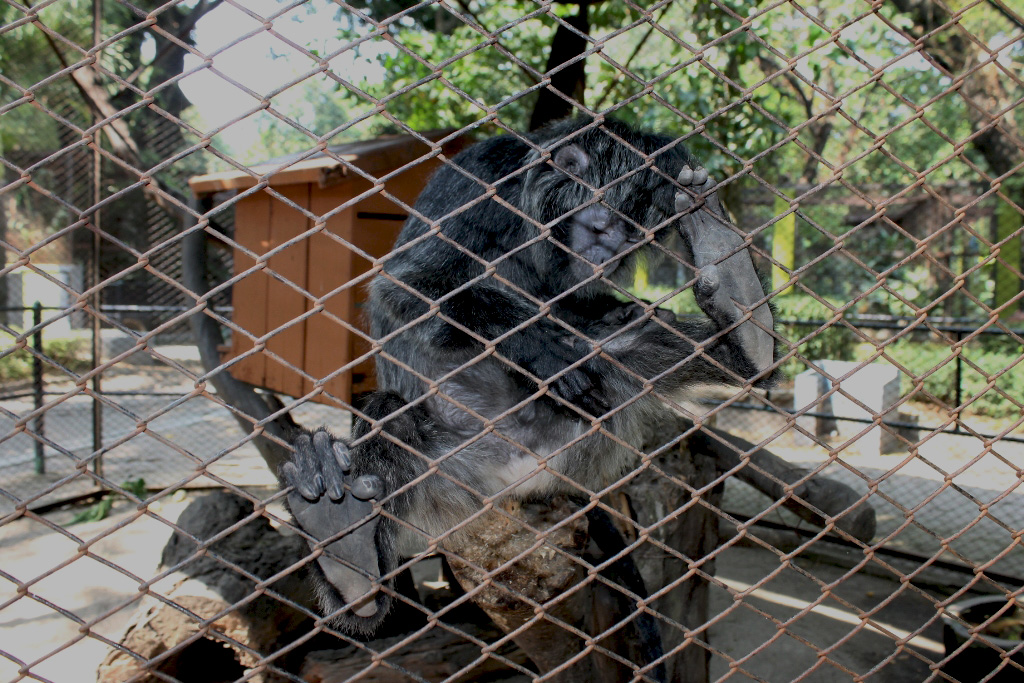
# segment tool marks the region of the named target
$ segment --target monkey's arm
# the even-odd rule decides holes
[[[675,194],[675,212],[681,215],[678,228],[696,274],[694,292],[698,305],[724,334],[725,341],[737,351],[757,373],[768,373],[774,360],[773,316],[763,288],[741,234],[729,221],[714,189],[716,184],[703,168],[692,169],[686,166],[676,179],[683,188]],[[698,203],[702,197],[704,201],[703,207]]]
[[[682,239],[684,256],[696,271],[695,299],[708,318],[677,318],[653,310],[642,323],[632,318],[629,308],[610,310],[611,315],[623,315],[622,329],[611,333],[602,350],[640,377],[655,379],[659,389],[670,391],[701,382],[736,384],[755,378],[758,385],[771,383],[774,356],[773,317],[749,253],[739,232],[729,223],[706,170],[684,166],[678,177],[673,209],[680,215],[676,226]]]

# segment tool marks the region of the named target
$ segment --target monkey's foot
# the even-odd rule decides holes
[[[715,191],[716,183],[703,168],[684,166],[676,180],[683,187],[675,194],[675,211],[679,215],[679,231],[690,254],[697,278],[694,291],[697,303],[720,329],[727,330],[727,338],[740,348],[755,374],[770,369],[774,357],[773,318],[768,303],[757,303],[766,297],[742,235],[730,222]],[[697,206],[701,198],[705,206]],[[750,318],[743,320],[749,310]]]
[[[343,441],[336,439],[324,427],[312,432],[302,432],[293,442],[294,454],[280,469],[281,482],[292,489],[288,495],[288,504],[298,525],[315,540],[309,543],[313,551],[322,546],[324,552],[316,559],[327,580],[337,591],[345,604],[359,617],[373,617],[378,611],[374,584],[380,577],[376,532],[380,519],[370,500],[381,497],[384,488],[382,480],[374,475],[351,476],[352,464],[349,449]]]

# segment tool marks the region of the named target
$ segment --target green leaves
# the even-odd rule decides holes
[[[77,514],[63,526],[70,526],[78,524],[99,521],[106,518],[109,514],[112,508],[114,496],[106,493],[103,498],[93,505]],[[120,487],[135,498],[146,499],[146,487],[144,479],[140,478],[126,481]]]

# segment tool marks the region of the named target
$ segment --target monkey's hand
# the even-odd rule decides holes
[[[375,475],[351,476],[352,464],[348,447],[343,441],[336,439],[323,427],[313,432],[303,431],[292,443],[294,454],[280,469],[281,484],[292,488],[288,495],[288,505],[299,526],[315,540],[309,542],[312,550],[324,549],[316,560],[326,580],[341,595],[341,600],[329,595],[320,596],[324,609],[333,613],[344,606],[356,616],[369,619],[377,615],[383,602],[376,595],[378,591],[374,584],[380,579],[376,533],[380,518],[371,501],[383,494],[383,481]]]
[[[714,189],[716,185],[705,169],[684,166],[676,180],[683,187],[675,195],[675,211],[680,214],[679,229],[697,276],[694,292],[697,303],[720,330],[728,330],[726,338],[740,350],[755,374],[766,372],[774,360],[773,317],[768,303],[758,303],[766,296],[742,236],[731,224]],[[702,198],[704,203],[703,208],[697,204]]]
[[[550,379],[549,391],[557,397],[582,409],[593,416],[600,416],[606,413],[610,406],[602,390],[601,376],[593,360],[584,361],[572,368],[568,368],[589,353],[582,340],[571,334],[558,336],[556,343],[549,343],[537,349],[539,353],[532,358],[528,364],[531,371],[541,379]]]

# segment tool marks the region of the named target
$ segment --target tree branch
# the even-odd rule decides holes
[[[185,38],[194,28],[200,18],[220,5],[224,0],[201,0],[192,10],[182,23],[178,30],[174,33],[174,37],[181,42],[186,42]],[[158,66],[171,54],[173,49],[181,47],[171,40],[166,40],[149,63],[140,66],[124,79],[128,83],[133,83],[147,70]]]

